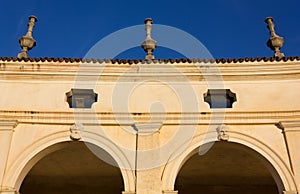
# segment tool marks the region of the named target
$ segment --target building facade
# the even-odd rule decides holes
[[[271,58],[212,60],[155,60],[150,63],[142,60],[97,60],[30,58],[25,59],[9,58],[1,58],[0,85],[1,90],[0,107],[1,156],[0,167],[1,193],[9,194],[46,193],[140,193],[222,193],[274,193],[297,194],[300,187],[300,157],[298,149],[300,145],[300,120],[299,87],[300,61],[298,57],[276,58]],[[216,79],[216,73],[222,81]]]
[[[0,57],[0,194],[59,194],[68,193],[79,194],[83,193],[128,194],[184,194],[199,193],[222,194],[232,193],[259,194],[298,194],[300,187],[300,95],[300,57],[285,57],[280,51],[284,39],[276,35],[272,18],[265,19],[271,34],[267,45],[274,51],[274,57],[266,58],[218,59],[183,59],[155,60],[152,52],[157,44],[151,37],[151,19],[146,19],[146,38],[141,47],[147,52],[146,60],[111,60],[52,58],[28,58],[28,51],[36,45],[31,33],[37,18],[31,15],[27,34],[19,39],[22,51],[17,58],[9,57]]]

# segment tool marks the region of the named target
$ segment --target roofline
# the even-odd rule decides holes
[[[254,62],[271,62],[275,61],[279,62],[296,61],[300,61],[300,56],[290,56],[288,57],[281,57],[283,58],[275,57],[265,57],[247,58],[249,57],[241,58],[222,58],[216,59],[188,58],[184,58],[162,59],[158,59],[151,61],[154,63],[194,63],[198,62],[205,63],[215,63],[219,64],[231,63]],[[79,62],[88,63],[103,63],[103,62],[115,64],[132,64],[145,63],[149,63],[149,61],[142,59],[100,59],[78,58],[56,58],[50,57],[28,58],[24,58],[20,59],[16,57],[0,57],[0,61],[13,62],[56,62],[77,63],[81,63]]]

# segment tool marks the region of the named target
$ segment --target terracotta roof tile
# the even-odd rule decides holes
[[[262,57],[250,58],[246,57],[244,58],[226,58],[213,59],[185,58],[177,59],[179,58],[171,59],[157,59],[152,62],[157,63],[194,63],[198,62],[209,63],[214,63],[214,62],[223,64],[228,63],[254,62],[258,62],[262,61],[266,62],[281,61],[287,62],[288,61],[300,61],[300,57],[298,56],[290,56],[288,57],[279,58],[277,57]],[[28,62],[28,61],[33,62],[58,62],[77,63],[81,62],[90,63],[104,63],[102,62],[108,63],[110,62],[114,64],[130,64],[147,63],[147,61],[140,59],[97,59],[75,58],[57,58],[49,57],[51,58],[46,57],[40,58],[27,58],[21,59],[14,57],[0,57],[1,62],[2,61],[10,61],[14,62],[18,61],[19,62],[23,61]]]

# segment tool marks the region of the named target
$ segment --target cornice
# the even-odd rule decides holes
[[[278,122],[288,120],[290,122],[280,122],[284,124],[289,124],[288,126],[299,124],[300,118],[300,111],[290,111],[268,112],[264,111],[254,112],[239,112],[229,111],[225,112],[219,111],[212,112],[186,113],[178,113],[174,112],[164,113],[120,113],[104,112],[82,111],[78,110],[75,112],[71,111],[67,112],[54,112],[32,111],[0,111],[0,120],[18,120],[18,123],[23,124],[48,124],[71,125],[76,119],[82,123],[94,125],[132,125],[135,123],[148,123],[151,119],[154,121],[161,122],[165,125],[192,125],[197,124],[201,125],[226,123],[229,124],[246,124],[250,125],[255,124],[267,124],[278,125]]]
[[[261,61],[266,62],[271,61],[269,62],[278,61],[299,61],[300,57],[298,56],[289,56],[287,57],[260,57],[252,58],[254,57],[236,58],[220,58],[214,59],[192,58],[184,58],[162,59],[156,59],[151,61],[154,63],[194,63],[198,62],[211,63],[234,63],[251,62],[255,62],[255,61],[259,62]],[[60,62],[71,63],[77,62],[92,63],[97,63],[108,62],[122,64],[131,64],[144,63],[148,63],[148,60],[142,59],[106,59],[84,58],[58,58],[50,57],[28,58],[6,57],[0,57],[0,61],[10,61],[17,62],[15,61],[22,62],[22,61],[26,62],[30,61],[31,62],[57,62],[62,63]]]
[[[191,81],[203,81],[219,79],[226,81],[255,80],[286,80],[299,79],[300,75],[300,61],[296,60],[294,61],[279,61],[267,62],[261,61],[234,63],[207,63],[203,62],[187,63],[175,63],[171,64],[161,63],[163,64],[155,63],[145,64],[141,62],[134,64],[126,64],[122,65],[114,64],[111,61],[99,63],[73,62],[72,63],[58,62],[14,61],[0,61],[0,80],[43,80],[50,81],[65,80],[74,81],[75,79],[86,80],[93,79],[97,80],[100,76],[102,81],[114,81],[119,80],[121,76],[124,81],[136,81],[139,79],[153,79],[173,81],[178,81],[178,77],[183,77]]]

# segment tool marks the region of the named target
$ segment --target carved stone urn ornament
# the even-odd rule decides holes
[[[22,52],[18,54],[17,58],[28,58],[28,51],[32,49],[32,48],[36,46],[36,42],[32,36],[32,32],[35,24],[36,21],[37,23],[37,17],[33,16],[29,16],[28,30],[25,36],[23,36],[19,39],[20,47],[22,48]]]
[[[152,53],[156,47],[157,46],[157,42],[151,38],[152,23],[153,23],[152,19],[150,18],[146,18],[144,22],[146,25],[146,29],[145,27],[146,33],[146,38],[141,45],[144,50],[147,54],[146,59],[147,60],[149,61],[154,60],[154,55],[153,57]]]
[[[268,41],[267,40],[267,45],[270,49],[274,51],[274,56],[277,57],[281,58],[284,57],[284,53],[281,53],[280,50],[283,45],[284,41],[284,38],[277,35],[275,32],[274,26],[275,26],[273,22],[273,18],[271,17],[267,17],[265,20],[265,21],[267,24],[267,28],[269,29],[270,33],[270,37]]]

